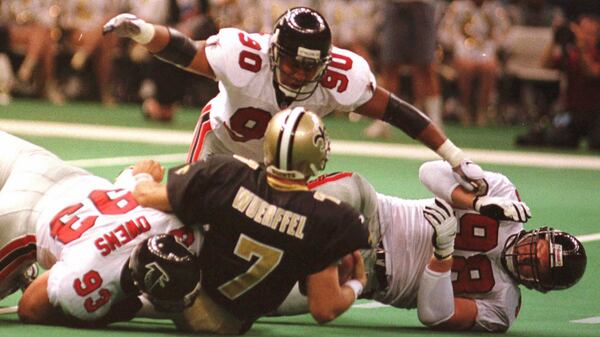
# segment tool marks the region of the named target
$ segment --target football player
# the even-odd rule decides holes
[[[171,232],[176,235],[195,252],[199,251],[202,240],[199,229],[186,228],[175,216],[138,206],[129,189],[138,181],[144,179],[162,179],[164,168],[154,164],[142,174],[127,169],[117,185],[65,163],[45,149],[0,131],[0,199],[1,253],[0,288],[4,297],[18,288],[26,287],[19,304],[19,316],[24,322],[73,324],[83,322],[107,323],[112,320],[131,318],[137,304],[138,288],[127,286],[123,279],[126,263],[136,245],[152,235]],[[29,284],[32,275],[29,268],[36,259],[42,267],[49,270]],[[163,281],[165,287],[181,287]],[[176,294],[172,300],[182,300]],[[111,314],[116,308],[120,315]],[[127,307],[133,310],[121,310]]]
[[[425,325],[446,330],[466,330],[507,331],[517,317],[521,301],[519,284],[542,292],[571,287],[581,278],[585,270],[586,258],[584,247],[574,236],[562,231],[546,227],[525,231],[523,225],[530,216],[530,210],[520,200],[515,186],[502,174],[491,172],[483,172],[488,189],[487,195],[479,197],[465,190],[454,181],[450,165],[440,161],[424,163],[420,170],[420,179],[439,199],[408,200],[376,193],[371,185],[357,173],[344,173],[321,177],[308,184],[311,188],[348,202],[365,215],[375,246],[379,247],[378,253],[364,252],[368,281],[363,296],[398,308],[417,308],[419,319]],[[306,312],[304,298],[296,291],[290,295],[278,310],[277,314],[294,314]],[[446,202],[453,204],[453,210]]]
[[[104,25],[104,33],[114,32],[122,37],[127,37],[144,46],[157,57],[187,70],[219,81],[219,93],[202,110],[188,155],[188,162],[192,162],[214,153],[238,154],[257,161],[262,160],[262,143],[267,125],[273,114],[284,108],[302,106],[322,116],[334,111],[351,111],[390,123],[435,151],[455,169],[458,178],[467,186],[481,187],[478,176],[473,176],[465,164],[469,162],[462,150],[455,146],[421,111],[375,84],[375,79],[365,59],[350,51],[332,46],[329,26],[321,14],[308,7],[296,7],[286,11],[277,21],[272,34],[253,34],[234,28],[225,28],[205,41],[193,41],[172,28],[150,24],[130,14],[119,14]]]
[[[369,248],[368,232],[357,212],[348,205],[321,193],[307,190],[306,180],[325,167],[329,152],[329,140],[322,121],[317,115],[302,108],[298,107],[284,110],[274,115],[265,131],[264,152],[264,167],[254,161],[237,156],[217,155],[171,170],[167,185],[148,181],[138,184],[133,193],[139,204],[174,213],[185,224],[209,224],[205,232],[205,239],[199,258],[202,271],[202,288],[211,301],[199,297],[190,308],[185,310],[180,326],[193,331],[210,331],[222,333],[237,333],[245,331],[261,316],[276,309],[300,279],[308,299],[308,310],[317,322],[324,323],[334,319],[351,306],[366,284],[363,261],[358,250]],[[350,280],[340,283],[338,276],[338,264],[341,259],[351,253],[355,263]],[[215,307],[227,310],[224,317]]]

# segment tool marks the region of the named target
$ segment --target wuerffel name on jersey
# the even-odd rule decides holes
[[[306,221],[306,216],[301,215],[270,204],[255,194],[244,187],[240,187],[232,203],[232,207],[257,223],[272,229],[296,238],[302,239],[304,235],[303,231]]]
[[[123,245],[129,242],[141,234],[147,232],[151,229],[151,225],[144,215],[128,221],[113,228],[109,231],[96,239],[94,242],[96,247],[100,252],[102,256],[106,256]]]

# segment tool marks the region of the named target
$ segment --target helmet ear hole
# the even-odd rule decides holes
[[[187,306],[191,304],[200,287],[201,271],[196,256],[172,235],[162,234],[148,238],[135,248],[130,257],[128,267],[133,283],[139,291],[155,305],[158,309],[169,312],[182,310]]]

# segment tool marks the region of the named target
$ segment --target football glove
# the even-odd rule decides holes
[[[114,31],[119,37],[130,38],[140,44],[146,44],[150,42],[154,36],[155,30],[154,26],[152,24],[148,23],[132,14],[124,13],[116,16],[109,20],[103,27],[103,35]]]
[[[454,248],[454,240],[456,235],[457,223],[452,207],[442,199],[436,198],[434,205],[426,206],[423,212],[426,219],[430,224],[433,227],[434,233],[432,237],[432,241],[434,248],[434,254],[437,259],[442,260],[452,255]]]
[[[484,178],[484,172],[481,167],[470,160],[466,159],[463,159],[458,167],[453,168],[453,174],[457,182],[464,188],[468,191],[474,192],[477,195],[485,195],[488,190],[488,185]]]
[[[485,196],[477,196],[473,202],[473,208],[481,214],[498,220],[508,220],[526,223],[531,216],[531,212],[528,206],[524,202],[510,200],[505,198]]]

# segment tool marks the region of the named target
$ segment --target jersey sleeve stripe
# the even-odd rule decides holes
[[[193,138],[190,149],[188,155],[187,162],[190,163],[197,161],[200,156],[206,134],[212,130],[210,123],[210,111],[212,106],[209,102],[202,110],[198,123],[197,123]]]
[[[314,180],[308,182],[308,187],[311,191],[312,190],[318,187],[327,183],[339,180],[348,177],[352,176],[354,174],[351,172],[336,172],[338,173],[334,173],[320,176]]]
[[[20,237],[13,240],[0,250],[0,280],[5,278],[25,261],[29,259],[33,262],[36,257],[36,240],[34,235],[27,235]]]

